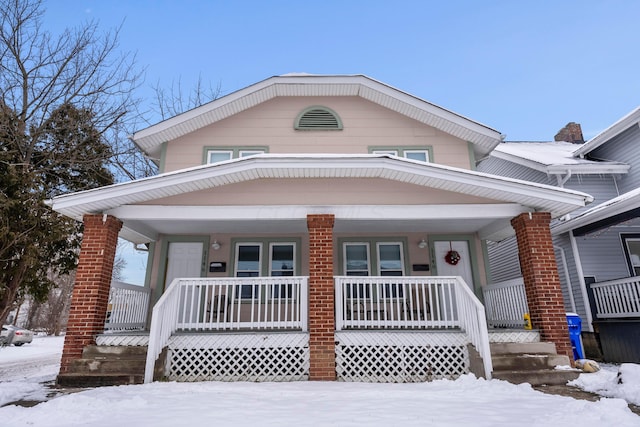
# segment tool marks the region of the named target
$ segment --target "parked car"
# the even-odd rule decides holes
[[[0,340],[4,345],[8,345],[12,344],[16,346],[21,346],[26,343],[31,343],[33,339],[33,332],[29,330],[11,325],[3,325],[1,335],[2,339]]]

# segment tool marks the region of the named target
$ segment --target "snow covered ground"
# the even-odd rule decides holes
[[[4,427],[33,426],[101,426],[128,425],[162,427],[179,425],[264,426],[276,425],[281,426],[387,426],[391,425],[414,426],[571,426],[588,427],[613,426],[640,426],[640,417],[629,411],[626,400],[640,404],[640,365],[621,365],[623,384],[617,382],[618,367],[606,366],[598,373],[581,375],[575,385],[611,397],[592,402],[538,392],[525,384],[516,386],[499,380],[485,381],[468,375],[453,381],[446,380],[415,384],[381,384],[318,382],[272,383],[155,383],[147,385],[104,387],[58,397],[30,408],[11,405],[0,408],[0,425]],[[32,344],[18,348],[0,348],[0,405],[23,397],[30,399],[47,390],[38,383],[54,378],[57,371],[62,342],[61,338],[36,338]]]

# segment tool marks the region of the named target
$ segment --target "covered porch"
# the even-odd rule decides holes
[[[149,247],[148,285],[152,310],[147,368],[165,347],[181,357],[170,366],[182,365],[192,378],[201,378],[192,360],[214,360],[222,364],[258,358],[280,366],[299,356],[297,379],[317,380],[373,380],[378,376],[422,380],[476,370],[489,378],[491,371],[482,290],[490,281],[483,242],[516,234],[532,319],[543,339],[555,342],[559,352],[571,355],[567,329],[555,317],[565,318],[561,301],[544,298],[559,287],[549,227],[550,220],[588,202],[589,195],[433,164],[420,164],[386,155],[269,157],[265,155],[160,175],[144,180],[66,196],[53,201],[54,209],[84,220],[85,228],[79,271],[72,308],[91,306],[91,313],[80,312],[70,320],[61,371],[104,331],[113,257],[118,236]],[[388,366],[406,366],[405,371],[386,373]],[[442,373],[455,364],[455,373]]]

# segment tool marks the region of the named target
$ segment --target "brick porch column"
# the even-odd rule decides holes
[[[84,225],[83,236],[73,291],[69,317],[64,344],[60,370],[61,374],[68,372],[72,360],[81,358],[83,347],[95,343],[95,336],[104,331],[104,325],[107,307],[118,235],[122,222],[113,216],[93,215],[85,215],[83,219]]]
[[[511,223],[516,232],[520,262],[530,313],[532,326],[540,331],[542,340],[555,343],[558,354],[567,355],[573,361],[573,352],[569,337],[566,315],[558,272],[549,225],[551,218],[550,214],[545,212],[524,213],[512,219]]]
[[[333,271],[333,235],[334,215],[307,215],[307,223],[309,234],[310,257],[309,262],[309,301],[310,367],[310,380],[320,380],[335,381],[336,377],[335,356],[334,286]]]

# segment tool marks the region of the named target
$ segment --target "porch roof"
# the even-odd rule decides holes
[[[314,213],[333,213],[336,217],[336,230],[359,231],[375,225],[375,230],[394,232],[402,231],[477,232],[487,240],[499,240],[512,234],[510,219],[522,212],[546,211],[556,218],[592,201],[592,197],[580,192],[451,167],[415,161],[390,155],[284,155],[264,154],[171,172],[143,179],[55,197],[48,202],[57,212],[81,221],[84,214],[111,214],[124,221],[121,237],[137,243],[145,243],[156,239],[158,234],[202,233],[203,225],[212,226],[219,232],[251,231],[256,221],[270,221],[269,230],[273,232],[306,230],[306,215]],[[323,206],[302,205],[288,206],[215,206],[161,206],[150,204],[153,200],[247,181],[274,179],[289,179],[341,178],[346,179],[378,178],[448,191],[492,200],[496,203],[447,205],[437,204],[355,206],[351,205]]]
[[[640,217],[640,187],[584,211],[579,215],[567,221],[560,223],[551,229],[553,234],[561,234],[573,230],[575,235],[582,235],[632,219]]]
[[[269,78],[186,112],[134,133],[131,138],[140,148],[152,157],[160,158],[160,149],[162,144],[234,115],[277,97],[326,96],[351,96],[360,97],[471,143],[477,159],[486,156],[503,138],[503,134],[487,126],[363,75],[333,75],[287,74]]]

